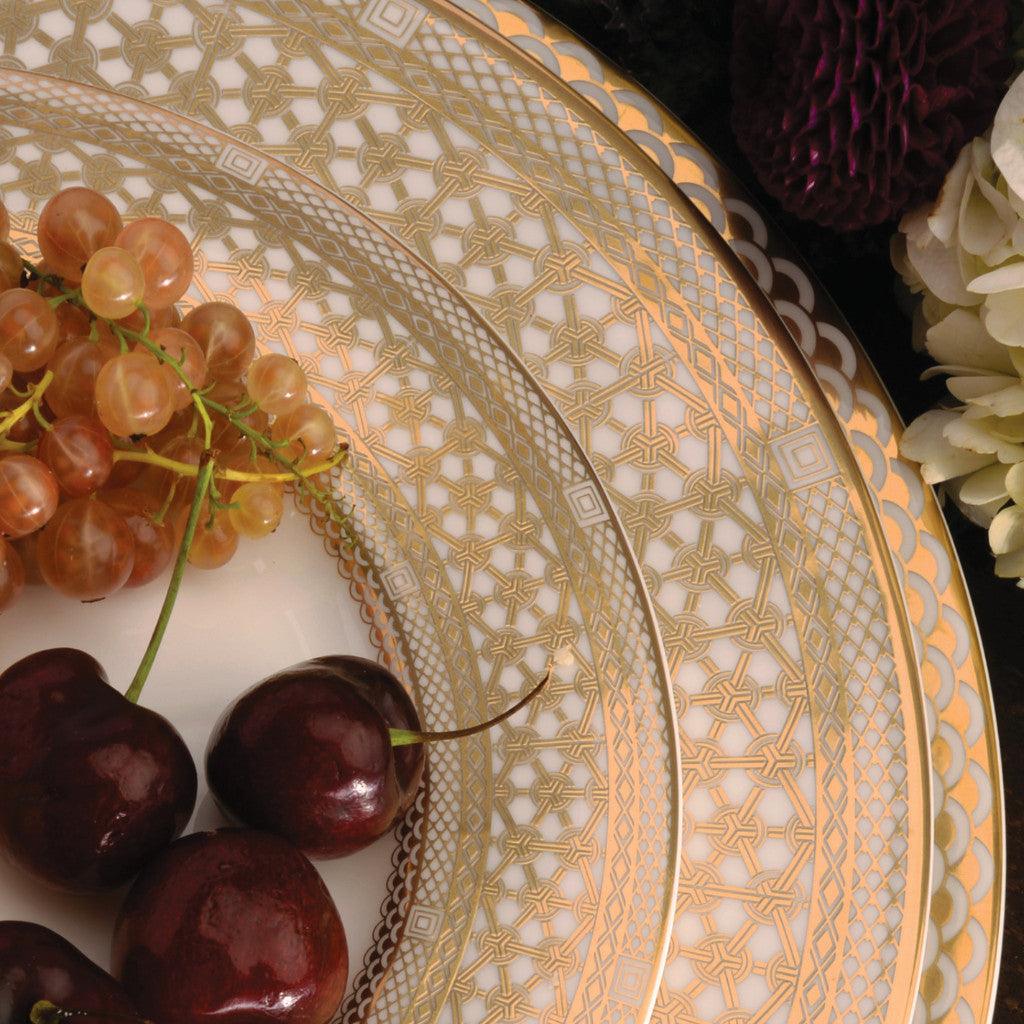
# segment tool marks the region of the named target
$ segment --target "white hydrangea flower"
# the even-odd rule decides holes
[[[925,349],[938,363],[927,375],[944,374],[952,401],[949,407],[927,412],[909,425],[900,447],[905,456],[919,463],[926,482],[943,485],[967,516],[988,529],[997,575],[1024,580],[1024,74],[1014,82],[998,110],[991,133],[964,146],[934,203],[904,215],[891,247],[892,263],[912,293],[921,297],[914,316],[914,346]]]

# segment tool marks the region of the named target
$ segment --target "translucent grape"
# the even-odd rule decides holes
[[[255,336],[251,325],[245,315],[233,305],[223,302],[211,302],[199,306],[190,311],[182,323],[182,328],[196,339],[206,356],[209,380],[222,382],[237,381],[252,361],[255,351]]]
[[[102,367],[119,354],[119,347],[111,340],[92,341],[85,337],[76,337],[62,343],[48,365],[54,377],[45,394],[46,403],[57,416],[94,415],[96,410],[95,392],[96,380]]]
[[[71,497],[82,497],[97,490],[106,483],[113,469],[113,448],[109,434],[99,421],[91,417],[75,415],[58,419],[52,423],[50,429],[44,432],[36,454],[53,472],[63,492]]]
[[[235,554],[238,544],[238,534],[232,526],[226,511],[219,509],[214,513],[212,525],[210,525],[210,514],[204,503],[203,509],[188,557],[190,564],[202,569],[216,569],[227,563]]]
[[[147,466],[142,478],[139,482],[139,487],[151,494],[162,503],[174,487],[172,507],[177,508],[191,503],[196,487],[197,478],[183,476],[175,471],[154,466]],[[202,441],[194,436],[181,435],[170,440],[156,449],[157,453],[169,459],[192,466],[198,466],[204,449]]]
[[[44,367],[53,355],[59,342],[58,325],[56,315],[44,298],[29,289],[15,288],[0,293],[0,354],[6,355],[17,372],[30,372]]]
[[[186,332],[178,328],[164,327],[151,334],[151,341],[163,350],[178,365],[195,388],[202,388],[206,381],[207,373],[206,358],[198,343]],[[164,365],[164,371],[172,391],[175,410],[180,411],[193,404],[191,391],[172,366]]]
[[[0,535],[6,538],[19,538],[34,532],[47,523],[55,513],[59,499],[59,487],[52,471],[37,458],[24,454],[13,454],[0,459]]]
[[[106,363],[97,375],[95,391],[97,412],[101,421],[112,434],[123,437],[145,436],[157,433],[166,426],[174,410],[174,405],[169,383],[160,363],[149,353],[136,351],[120,354]]]
[[[108,199],[93,190],[82,187],[73,187],[60,191],[48,201],[41,212],[38,227],[38,240],[41,253],[50,271],[72,283],[80,281],[85,267],[91,256],[101,248],[112,245],[123,226],[120,215]]]
[[[10,542],[0,539],[0,612],[5,611],[13,605],[20,595],[26,580],[26,573],[21,557]]]
[[[113,470],[107,481],[107,489],[116,489],[141,486],[140,481],[143,471],[147,468],[145,463],[125,460],[115,462]],[[144,452],[148,446],[148,437],[144,443],[121,445],[126,449],[139,452]]]
[[[80,307],[70,302],[65,302],[56,308],[55,312],[58,324],[58,333],[61,343],[73,337],[90,337],[91,321],[89,315]],[[97,331],[112,341],[113,337],[106,325],[97,323]]]
[[[230,408],[248,402],[247,394],[244,386],[240,381],[216,382],[208,394],[211,399]],[[215,446],[222,450],[229,449],[243,439],[243,435],[231,421],[220,413],[212,412],[214,426],[213,439]],[[236,417],[242,422],[258,432],[265,434],[269,431],[269,416],[258,408],[243,416]]]
[[[305,402],[307,397],[307,382],[305,373],[293,358],[272,352],[253,361],[247,372],[247,390],[249,395],[265,413],[276,416],[287,414]]]
[[[115,246],[109,246],[100,249],[91,256],[86,266],[81,280],[82,298],[86,305],[98,316],[110,319],[117,319],[129,315],[141,300],[145,284],[140,266],[134,256],[126,250]]]
[[[19,557],[24,570],[25,582],[27,586],[36,586],[45,584],[39,569],[36,554],[36,535],[26,537],[10,542]]]
[[[278,451],[290,461],[297,461],[300,466],[309,466],[329,456],[335,449],[337,442],[336,428],[329,415],[320,407],[311,403],[305,403],[287,414],[276,419],[271,428],[273,439],[289,442]]]
[[[119,234],[115,243],[133,253],[141,266],[145,282],[144,302],[152,309],[162,309],[170,306],[185,294],[193,277],[194,265],[192,250],[187,239],[178,228],[159,217],[146,217],[128,224]]]
[[[123,518],[95,496],[70,500],[62,505],[38,537],[36,551],[41,574],[48,585],[66,596],[85,601],[92,601],[107,597],[122,587],[131,575],[134,556],[134,547],[132,534]]]
[[[125,584],[129,588],[144,585],[161,575],[173,561],[176,552],[175,533],[169,521],[156,522],[160,509],[160,503],[151,495],[142,491],[127,489],[104,491],[100,496],[102,501],[122,517],[132,534],[134,545],[134,558],[132,571]]]
[[[10,361],[6,356],[0,355],[0,392],[5,391],[12,381],[14,372],[13,367]]]
[[[231,501],[236,507],[229,509],[229,517],[231,525],[239,535],[256,539],[264,537],[276,530],[282,519],[284,509],[282,485],[271,482],[247,482],[240,485],[232,496]]]
[[[155,331],[164,327],[174,327],[180,325],[180,318],[175,307],[169,307],[164,309],[148,310],[150,317],[150,330]],[[145,316],[141,308],[135,308],[131,313],[118,319],[117,323],[131,331],[142,333],[145,327]]]
[[[0,242],[0,292],[20,286],[22,271],[22,262],[20,254],[16,248],[8,242]]]
[[[282,467],[266,456],[257,451],[254,457],[252,444],[247,438],[240,438],[218,461],[218,467],[254,473],[271,473],[281,471]],[[233,500],[233,494],[241,487],[241,482],[223,479],[219,479],[217,483],[224,501]]]

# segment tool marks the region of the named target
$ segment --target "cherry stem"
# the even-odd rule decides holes
[[[486,731],[508,719],[533,701],[550,680],[552,670],[550,666],[541,681],[523,698],[497,716],[485,722],[469,727],[454,730],[433,732],[393,729],[389,730],[392,747],[397,747],[416,744],[458,739],[470,737]]]
[[[180,588],[189,553],[197,528],[204,500],[209,489],[215,465],[212,454],[205,452],[198,471],[197,484],[184,534],[163,605],[148,646],[133,680],[125,695],[132,703],[137,703],[151,670],[168,625]]]
[[[29,1018],[31,1024],[57,1024],[75,1018],[79,1018],[123,1022],[131,1022],[131,1024],[150,1024],[141,1017],[102,1010],[73,1010],[60,1007],[47,1000],[39,1000],[31,1008]]]

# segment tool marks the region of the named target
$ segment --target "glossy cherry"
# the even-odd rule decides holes
[[[425,763],[424,741],[461,737],[482,731],[515,713],[539,691],[547,677],[523,700],[489,723],[450,733],[423,733],[413,704],[397,678],[379,665],[359,657],[335,656],[306,661],[267,678],[238,699],[219,721],[207,752],[206,768],[211,790],[226,812],[249,825],[282,835],[313,857],[339,857],[361,849],[389,831],[414,800]]]
[[[319,874],[300,852],[279,837],[253,830],[229,829],[193,834],[174,843],[142,871],[129,892],[116,924],[113,947],[113,971],[145,1017],[161,1024],[254,1024],[271,1021],[286,1024],[326,1024],[336,1012],[345,989],[348,967],[346,939],[338,912]]]
[[[0,843],[15,862],[38,879],[64,890],[84,892],[117,887],[128,880],[154,855],[181,833],[193,810],[197,786],[195,766],[181,736],[164,717],[130,702],[109,684],[101,666],[88,653],[60,647],[39,652],[12,665],[0,677]]]
[[[18,921],[2,921],[0,925],[0,1024],[28,1024],[33,1006],[40,1001],[49,1002],[79,1019],[97,1024],[112,1024],[125,1020],[139,1020],[135,1009],[119,984],[65,939],[48,929],[36,924]]]

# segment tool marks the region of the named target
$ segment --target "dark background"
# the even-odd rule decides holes
[[[731,135],[729,65],[733,0],[532,0],[602,52],[658,98],[740,177],[757,201],[795,245],[851,323],[907,421],[926,409],[945,391],[940,381],[921,384],[917,378],[930,361],[910,350],[910,324],[896,302],[896,276],[889,263],[888,246],[894,225],[843,236],[788,216],[760,189]],[[1024,735],[1024,679],[1020,638],[1024,635],[1024,593],[1011,581],[995,579],[985,532],[967,521],[951,506],[947,515],[977,613],[994,691],[1003,753],[1008,831],[1007,909],[1002,972],[994,1020],[1000,1024],[1019,1024],[1024,1018],[1024,788],[1019,777],[1022,761],[1017,751]]]

